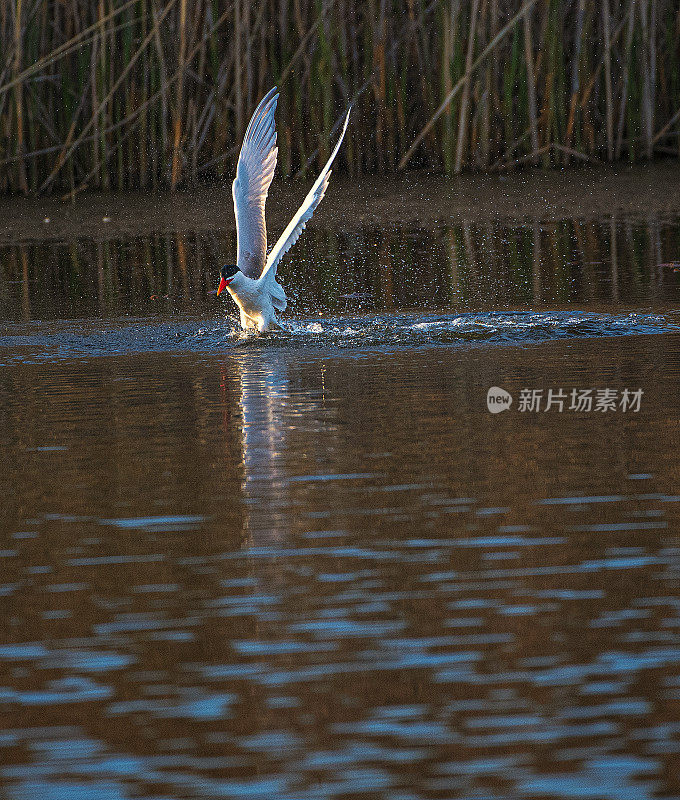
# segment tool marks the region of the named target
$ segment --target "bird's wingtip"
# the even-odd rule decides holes
[[[347,128],[350,116],[352,110],[352,106],[351,104],[347,111],[344,122],[343,129],[343,135]]]
[[[278,91],[277,86],[273,86],[264,96],[261,102],[268,102],[274,99],[278,98],[279,94]]]

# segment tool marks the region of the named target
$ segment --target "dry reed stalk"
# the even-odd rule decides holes
[[[106,97],[102,100],[95,113],[97,114],[103,111],[113,96],[116,90],[122,83],[127,75],[132,69],[136,62],[155,34],[155,30],[159,27],[177,0],[170,0],[163,12],[154,22],[154,29],[145,38],[136,52],[115,82]],[[63,164],[69,159],[84,136],[94,125],[94,119],[91,119],[87,124],[77,139],[65,151],[63,157],[60,158],[48,177],[39,189],[40,192],[44,191],[52,182],[57,173]]]
[[[491,172],[500,171],[507,171],[524,164],[531,162],[535,163],[536,159],[542,155],[550,152],[554,145],[550,144],[541,147],[537,150],[526,155],[509,162],[493,165],[490,169]]]
[[[123,5],[114,9],[101,20],[89,26],[60,45],[45,55],[35,60],[33,64],[7,83],[0,85],[0,95],[10,90],[18,83],[24,82],[42,69],[53,65],[64,56],[80,48],[89,41],[86,37],[93,33],[96,37],[96,32],[101,22],[108,22],[138,1],[139,0],[128,0]]]
[[[385,25],[385,8],[386,0],[379,0],[379,10],[377,16],[377,31],[374,39],[373,58],[374,67],[377,73],[377,79],[373,83],[376,106],[376,166],[379,173],[385,173],[384,135],[386,112],[386,76],[385,53],[385,40],[386,36]]]
[[[448,106],[469,78],[468,72],[460,79],[419,133],[409,149],[399,163],[398,169],[403,170],[420,143],[439,117]],[[527,0],[519,11],[494,37],[471,66],[470,74],[476,69],[493,50],[496,46],[518,22],[524,16],[538,0]]]
[[[24,155],[24,129],[23,106],[23,84],[19,80],[14,87],[16,115],[16,152],[18,159],[19,183],[20,189],[26,196],[29,192],[26,176],[26,169]],[[22,26],[22,0],[16,0],[14,22],[14,54],[15,76],[20,76],[21,70],[23,53]]]
[[[564,163],[568,163],[569,159],[569,152],[573,136],[573,132],[578,101],[580,80],[580,61],[585,11],[585,0],[577,0],[576,27],[574,51],[572,58],[571,100],[565,139],[565,147],[566,147]]]
[[[600,164],[602,163],[598,158],[557,143],[552,143],[550,147],[569,156],[572,156],[578,159],[594,164]]]
[[[465,74],[467,77],[464,82],[459,115],[459,121],[458,138],[454,171],[457,175],[461,172],[466,135],[467,116],[470,90],[470,77],[472,70],[473,59],[474,55],[475,35],[478,16],[479,4],[479,0],[473,0],[471,12],[471,21],[468,39],[468,43],[465,66]]]
[[[176,98],[173,127],[174,131],[172,163],[171,168],[171,181],[170,185],[171,191],[175,189],[180,176],[181,165],[180,160],[180,148],[183,110],[183,97],[185,62],[186,32],[186,0],[180,0],[179,39],[178,71],[179,75],[176,82]]]
[[[600,78],[601,72],[605,67],[607,57],[610,57],[611,50],[625,28],[628,18],[628,13],[625,13],[623,18],[618,25],[610,37],[610,44],[608,49],[606,49],[592,73],[585,88],[581,94],[580,105],[584,109],[590,101],[594,90]],[[612,127],[613,125],[613,103],[612,105]],[[611,73],[611,63],[610,65],[610,75]]]
[[[461,9],[459,0],[451,0],[447,10],[446,6],[443,11],[444,16],[442,33],[444,37],[442,67],[443,72],[442,81],[443,96],[447,96],[453,87],[452,76],[456,67],[456,48],[459,30],[460,13]],[[447,173],[452,170],[451,155],[455,153],[453,113],[448,113],[443,117],[444,127],[444,138],[443,142],[444,152],[444,163]]]
[[[657,44],[656,46],[657,34],[658,0],[650,0],[651,8],[650,12],[649,35],[650,50],[649,56],[650,94],[650,106],[652,114],[651,124],[653,129],[654,121],[654,110],[656,106],[657,54]]]
[[[130,118],[119,123],[115,127],[123,127],[125,123],[132,125],[136,119],[140,116],[143,110],[150,105],[161,95],[167,94],[167,90],[171,87],[173,82],[179,77],[178,70],[172,77],[164,83],[163,87],[150,97],[137,109],[130,116]],[[205,36],[212,34],[223,24],[227,17],[231,15],[233,9],[229,8],[218,18],[210,30]],[[202,42],[202,40],[192,48],[186,60],[189,62],[194,58]],[[154,29],[148,34],[158,36],[158,30],[163,19],[156,17],[154,24]],[[75,191],[81,191],[86,187],[86,183],[93,174],[90,172]],[[109,152],[106,157],[107,161],[113,152]],[[129,129],[127,136],[132,133],[132,129]],[[113,130],[114,126],[105,131]],[[70,193],[64,197],[70,197]]]
[[[609,0],[602,0],[602,16],[605,50],[604,55],[605,87],[606,114],[607,154],[609,162],[613,161],[614,155],[614,140],[613,133],[614,129],[613,110],[612,80],[611,75],[611,41]]]
[[[529,11],[524,17],[523,23],[524,33],[525,60],[527,76],[527,87],[532,150],[536,152],[539,148],[536,93],[534,68],[533,59],[533,47],[531,31],[531,14]],[[539,164],[538,156],[533,163]]]
[[[648,18],[649,4],[650,0],[640,0],[639,11],[640,9],[642,41],[641,54],[642,66],[642,121],[647,158],[651,159],[653,155],[653,93],[652,84],[654,80],[651,69],[651,45],[650,40],[654,35],[654,31],[650,27]]]
[[[482,169],[488,168],[490,161],[491,115],[492,92],[491,77],[491,65],[487,63],[480,88],[481,92],[480,107],[480,138],[478,152],[477,165]],[[484,0],[483,8],[484,28],[484,37],[487,41],[493,34],[495,28],[494,9],[496,5],[495,0]]]
[[[632,43],[634,31],[635,17],[634,11],[635,11],[636,0],[629,0],[628,24],[625,48],[624,63],[624,67],[621,92],[615,156],[618,159],[621,155],[623,139],[623,135],[625,127],[625,116],[628,97],[628,89],[630,70],[630,62],[632,51]]]
[[[95,39],[92,47],[90,63],[90,91],[93,107],[96,107],[98,103],[97,99],[98,95],[97,88],[97,61],[99,49],[99,40]],[[100,136],[99,115],[94,117],[93,132],[93,136],[92,157],[94,165],[94,176],[99,172],[100,157],[99,159]],[[99,188],[101,176],[99,176],[96,185]]]
[[[330,133],[342,107],[355,100],[356,110],[339,166],[356,175],[368,171],[387,172],[410,163],[450,172],[470,168],[496,169],[542,159],[544,165],[590,156],[639,158],[677,149],[670,140],[680,115],[680,75],[676,65],[680,36],[675,5],[669,0],[628,0],[624,3],[574,1],[568,8],[554,0],[533,4],[529,18],[526,1],[408,0],[404,6],[379,0],[196,0],[6,0],[0,4],[0,191],[68,190],[70,198],[86,184],[103,188],[176,187],[231,171],[244,126],[257,100],[273,83],[284,84],[278,111],[282,171],[298,175],[327,153]],[[225,15],[223,27],[217,32],[214,20]]]

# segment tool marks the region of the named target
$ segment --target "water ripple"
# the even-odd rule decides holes
[[[313,321],[285,321],[281,330],[261,336],[244,335],[234,319],[204,321],[179,317],[167,320],[133,319],[99,323],[73,321],[8,325],[0,340],[0,364],[41,362],[48,360],[154,352],[181,353],[222,351],[245,347],[332,347],[336,348],[417,347],[481,342],[511,344],[523,344],[555,339],[656,334],[680,329],[678,325],[663,314],[640,313],[609,314],[571,311],[539,311],[475,312],[456,314],[402,314],[320,319]]]

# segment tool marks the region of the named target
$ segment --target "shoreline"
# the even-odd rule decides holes
[[[330,187],[311,224],[323,227],[406,226],[430,227],[451,224],[522,220],[586,219],[614,214],[623,216],[672,215],[680,213],[680,162],[671,159],[644,164],[573,167],[562,171],[527,170],[503,175],[474,174],[451,177],[416,171],[396,176],[368,176],[356,181],[343,176],[331,180]],[[205,187],[172,194],[168,192],[81,193],[72,204],[53,198],[29,198],[9,196],[0,198],[0,244],[67,239],[77,237],[98,240],[172,232],[235,232],[230,182],[218,187]],[[267,204],[267,221],[273,242],[302,201],[315,176],[302,181],[273,181]]]

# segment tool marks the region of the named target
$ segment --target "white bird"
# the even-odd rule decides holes
[[[276,279],[277,264],[297,240],[325,194],[331,173],[330,169],[341,145],[347,128],[350,112],[346,115],[341,135],[329,159],[300,207],[269,254],[266,253],[265,203],[269,187],[272,181],[277,161],[276,133],[274,117],[278,98],[277,88],[273,87],[260,102],[248,125],[238,160],[236,176],[232,188],[237,230],[237,263],[223,266],[217,296],[226,288],[239,308],[242,329],[263,332],[278,326],[276,311],[283,311],[287,304],[285,291]]]

